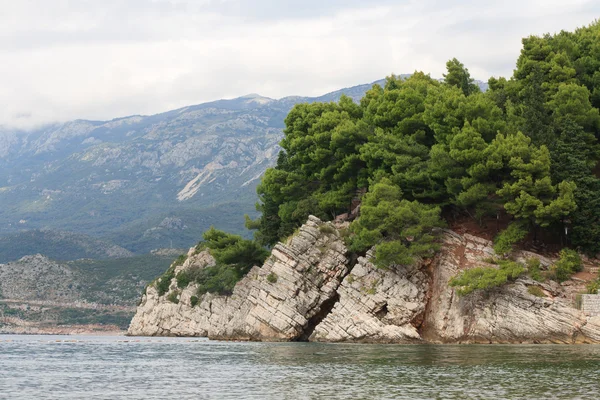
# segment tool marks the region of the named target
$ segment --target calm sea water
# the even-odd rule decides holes
[[[480,399],[548,399],[597,398],[600,394],[600,346],[492,345],[455,346],[413,345],[351,345],[295,343],[237,343],[178,338],[147,338],[68,336],[0,336],[0,399],[298,399]]]

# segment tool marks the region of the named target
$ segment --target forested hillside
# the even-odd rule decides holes
[[[380,268],[410,264],[418,258],[429,258],[438,250],[440,226],[479,231],[494,237],[496,258],[487,261],[492,266],[476,269],[453,280],[460,293],[499,285],[528,271],[533,280],[549,278],[561,282],[583,268],[578,252],[564,249],[557,264],[542,273],[534,259],[528,266],[513,262],[509,256],[516,246],[524,244],[557,250],[568,247],[593,255],[600,251],[600,182],[597,165],[600,155],[600,21],[574,31],[523,39],[523,47],[512,78],[489,78],[489,90],[482,92],[465,66],[456,59],[448,60],[443,82],[419,71],[408,77],[391,76],[381,85],[375,84],[358,103],[343,95],[339,101],[296,104],[288,114],[276,166],[267,170],[258,187],[260,217],[256,220],[246,217],[246,227],[255,230],[255,243],[212,230],[206,233],[204,246],[215,252],[210,238],[219,237],[218,252],[226,250],[232,265],[219,261],[211,278],[215,292],[229,293],[235,282],[218,272],[236,270],[237,281],[244,274],[233,266],[250,250],[257,253],[259,246],[271,246],[294,233],[312,214],[323,220],[352,220],[348,228],[342,231],[350,250],[360,256],[373,247],[373,263]],[[205,285],[208,277],[198,276],[196,282]]]
[[[4,264],[0,262],[0,331],[14,333],[60,332],[61,327],[72,325],[83,325],[85,329],[104,329],[101,325],[116,325],[120,329],[126,328],[132,316],[138,292],[163,271],[165,266],[173,256],[172,251],[165,250],[157,253],[123,259],[116,258],[99,260],[85,259],[67,262],[58,262],[41,255],[26,256],[17,261]],[[107,326],[106,329],[116,329],[116,327]]]
[[[462,215],[484,225],[497,220],[510,223],[496,239],[508,251],[512,245],[526,238],[567,244],[593,254],[600,251],[600,183],[595,170],[599,157],[600,114],[600,22],[574,31],[523,39],[522,51],[512,78],[490,78],[487,92],[481,92],[470,76],[468,69],[455,59],[448,61],[444,82],[439,82],[421,71],[406,79],[390,76],[383,86],[374,85],[357,104],[344,97],[337,103],[300,104],[294,107],[286,118],[285,136],[276,166],[268,170],[258,188],[260,219],[248,222],[248,226],[257,229],[256,240],[269,246],[293,232],[311,213],[326,220],[351,211],[352,200],[361,197],[360,217],[351,226],[351,248],[360,252],[376,244],[376,260],[383,264],[408,261],[413,256],[427,254],[435,249],[432,228],[445,225],[450,218]]]

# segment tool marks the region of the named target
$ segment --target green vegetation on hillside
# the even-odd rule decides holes
[[[511,78],[489,78],[489,90],[482,92],[474,83],[467,68],[456,59],[449,60],[443,82],[417,71],[408,78],[391,76],[381,85],[374,85],[357,104],[343,95],[339,102],[297,104],[287,116],[277,164],[266,171],[258,188],[260,217],[255,220],[246,217],[246,227],[255,230],[255,242],[243,246],[271,246],[294,232],[312,214],[324,220],[355,211],[353,207],[361,203],[360,214],[351,224],[347,240],[352,252],[363,253],[374,246],[373,260],[378,267],[412,263],[419,257],[430,257],[437,248],[436,235],[445,224],[444,216],[466,216],[483,225],[492,221],[508,221],[508,228],[497,234],[495,251],[505,257],[525,238],[550,240],[590,252],[600,252],[600,181],[596,174],[600,151],[600,25],[599,21],[575,31],[524,39],[516,70]],[[514,279],[526,271],[525,266],[500,258],[498,267],[484,267],[466,271],[452,281],[461,293],[497,286]],[[552,271],[555,279],[562,280],[577,270],[577,263],[566,250]],[[220,251],[238,251],[238,242],[228,243],[224,233],[219,233]]]
[[[387,178],[383,178],[378,183],[373,185],[368,193],[364,196],[361,208],[361,217],[351,227],[354,234],[350,240],[350,249],[359,252],[364,252],[375,245],[374,264],[384,269],[393,264],[411,264],[416,257],[425,257],[432,256],[437,247],[432,228],[444,225],[439,216],[440,211],[439,207],[430,206],[415,201],[411,202],[402,198],[402,193],[399,187],[391,183]]]
[[[558,261],[547,270],[542,272],[539,258],[534,258],[528,259],[526,267],[519,263],[506,259],[494,259],[493,261],[499,267],[478,267],[465,270],[460,273],[451,279],[449,283],[451,287],[457,287],[457,293],[460,295],[466,295],[476,290],[488,290],[514,280],[526,272],[533,279],[540,282],[546,279],[551,279],[559,282],[563,282],[569,279],[574,274],[583,270],[583,263],[579,254],[574,250],[565,248],[560,251]],[[530,294],[538,296],[543,293],[537,286],[530,290]],[[597,291],[597,287],[592,283],[587,289],[591,292]]]
[[[171,256],[162,256],[150,254],[122,259],[104,259],[100,260],[82,259],[68,262],[66,265],[78,272],[85,279],[81,287],[81,295],[86,300],[103,304],[113,304],[134,305],[137,294],[147,283],[164,273],[164,267],[171,261]]]
[[[359,252],[375,244],[375,260],[382,264],[409,262],[412,256],[433,249],[434,227],[442,225],[433,214],[464,213],[481,223],[488,217],[507,217],[514,221],[496,242],[498,252],[505,253],[530,233],[535,239],[540,232],[559,241],[566,224],[573,232],[567,238],[572,245],[591,252],[600,250],[600,185],[594,171],[599,157],[600,107],[600,22],[572,32],[526,38],[513,78],[490,78],[488,91],[482,93],[474,83],[468,71],[456,58],[448,62],[444,82],[439,82],[418,71],[407,79],[391,76],[383,86],[376,85],[356,104],[346,97],[335,103],[302,104],[295,106],[286,118],[285,136],[276,167],[268,170],[258,188],[260,218],[246,225],[256,230],[256,240],[265,245],[271,245],[290,234],[312,214],[326,220],[350,211],[351,201],[364,195],[360,218],[353,223],[352,247]],[[412,216],[407,222],[401,214]]]
[[[27,255],[42,254],[54,260],[66,261],[87,258],[105,259],[106,258],[124,258],[132,255],[129,251],[110,242],[102,241],[87,235],[69,232],[45,230],[30,230],[11,235],[4,236],[0,236],[0,263],[4,263],[17,260]]]
[[[261,265],[270,253],[253,241],[244,239],[240,236],[229,234],[212,227],[202,235],[204,240],[196,246],[196,251],[208,250],[215,259],[216,263],[214,266],[202,267],[193,266],[185,269],[175,275],[175,267],[184,263],[186,258],[182,256],[172,264],[165,274],[156,281],[156,286],[160,296],[167,292],[172,279],[176,278],[178,288],[182,289],[193,283],[198,284],[197,295],[199,296],[205,293],[230,294],[238,281],[249,272],[254,265]]]
[[[551,275],[556,281],[561,282],[568,280],[572,275],[583,270],[583,264],[581,258],[577,252],[573,250],[568,249],[561,250],[559,259],[557,263],[550,268]]]
[[[513,281],[526,271],[524,267],[520,264],[509,260],[502,260],[499,264],[499,268],[489,267],[478,267],[466,270],[451,279],[449,283],[451,287],[457,287],[457,293],[460,295],[466,295],[471,293],[476,290],[484,290],[503,285],[509,281]]]

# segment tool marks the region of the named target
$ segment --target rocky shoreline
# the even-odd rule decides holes
[[[366,257],[350,259],[340,233],[333,224],[311,217],[287,243],[278,243],[262,267],[255,266],[236,286],[231,296],[203,295],[193,307],[192,300],[197,288],[193,283],[178,293],[178,303],[168,299],[177,289],[176,279],[172,280],[168,292],[161,296],[152,284],[147,289],[126,334],[133,336],[198,336],[222,340],[349,342],[360,343],[600,343],[600,317],[590,317],[574,307],[574,294],[583,289],[577,282],[555,283],[540,283],[523,276],[511,284],[485,292],[459,297],[447,282],[461,270],[482,265],[493,253],[490,241],[467,234],[462,235],[449,231],[444,231],[442,248],[433,259],[425,260],[411,267],[399,267],[388,270],[377,269]],[[211,265],[215,262],[207,252],[196,253],[190,248],[187,261],[176,270]],[[518,261],[537,256],[545,266],[552,261],[532,253],[520,252],[514,255]],[[528,292],[529,286],[538,286],[545,296],[539,297]]]
[[[0,335],[83,335],[106,336],[125,335],[127,332],[114,325],[93,324],[77,325],[64,325],[60,326],[54,325],[38,325],[29,321],[10,321],[12,324],[4,324],[0,329]]]

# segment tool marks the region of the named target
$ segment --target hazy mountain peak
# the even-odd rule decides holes
[[[276,100],[266,97],[265,97],[255,93],[253,93],[241,97],[239,98],[247,101],[247,102],[260,104],[262,105],[267,104]]]
[[[256,93],[251,93],[239,97],[239,98],[244,99],[264,98],[266,99],[273,100],[269,98],[268,98]]]

